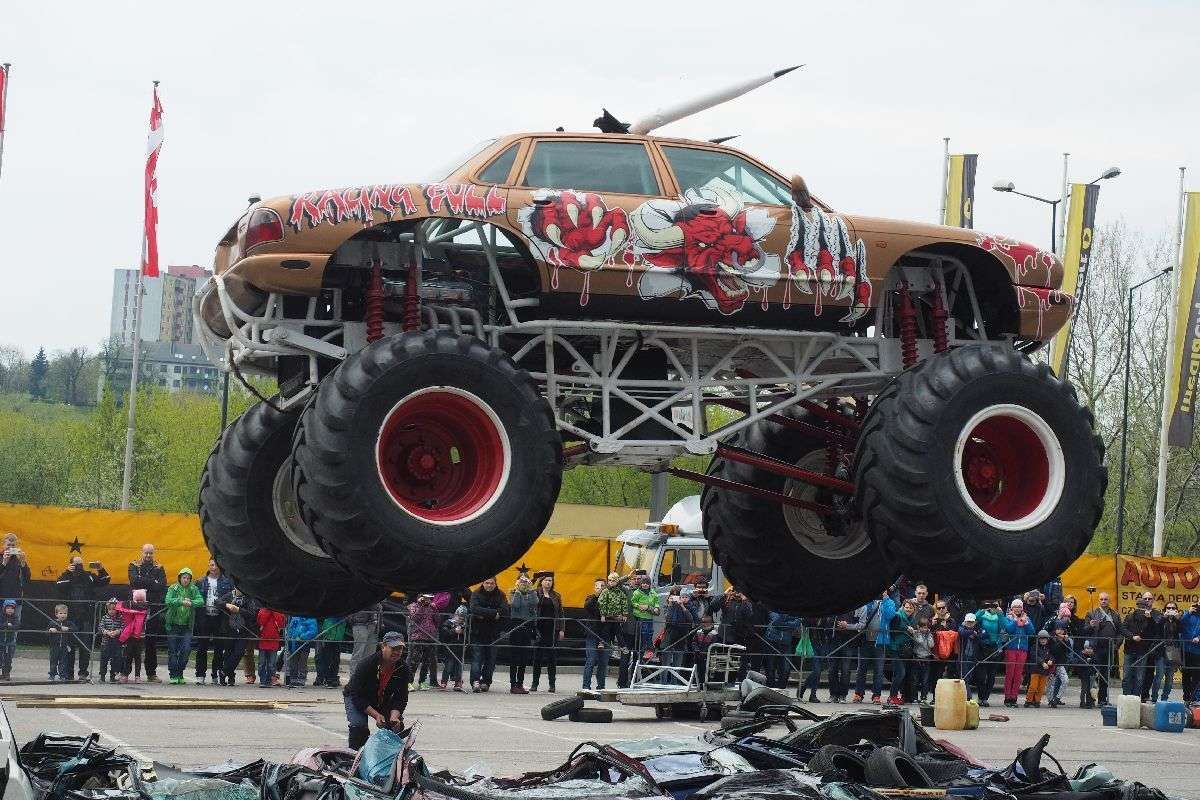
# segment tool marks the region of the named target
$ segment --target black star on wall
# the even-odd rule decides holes
[[[531,568],[527,566],[523,562],[517,569],[519,575],[523,575],[527,577],[529,573]]]
[[[77,535],[74,540],[74,541],[66,543],[69,549],[69,553],[82,553],[82,547],[86,544],[79,541]]]

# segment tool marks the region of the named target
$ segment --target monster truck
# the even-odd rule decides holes
[[[210,356],[242,378],[269,375],[279,388],[226,430],[206,464],[199,503],[203,532],[215,558],[249,593],[287,612],[333,614],[361,607],[394,589],[426,591],[476,582],[514,563],[547,526],[564,470],[579,465],[624,465],[687,476],[703,485],[704,533],[730,581],[776,609],[808,613],[838,612],[872,597],[903,571],[941,590],[992,594],[1035,586],[1064,569],[1085,547],[1101,515],[1107,476],[1090,414],[1067,385],[1030,358],[1065,323],[1072,309],[1058,258],[1031,245],[975,231],[838,213],[778,171],[726,145],[645,135],[553,132],[508,135],[485,143],[428,182],[322,190],[253,203],[217,245],[214,280],[195,302],[197,328]],[[678,468],[681,453],[713,456],[705,475]]]

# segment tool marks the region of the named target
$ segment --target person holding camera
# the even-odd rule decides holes
[[[20,626],[22,606],[25,590],[31,579],[31,574],[25,554],[19,547],[17,535],[11,532],[4,535],[2,556],[0,554],[0,599],[11,599],[15,601],[15,624],[18,631]]]
[[[1171,692],[1174,674],[1182,662],[1182,651],[1180,639],[1181,622],[1177,602],[1167,602],[1159,619],[1158,636],[1161,640],[1161,644],[1154,660],[1154,671],[1150,689],[1150,703],[1160,700],[1168,700]]]
[[[1010,605],[1009,612],[1003,621],[1003,627],[1008,639],[1003,645],[1005,666],[1004,695],[1004,703],[1007,707],[1016,708],[1030,646],[1030,638],[1036,636],[1036,628],[1025,612],[1023,601],[1015,598]]]
[[[76,555],[71,558],[68,568],[59,577],[57,584],[60,597],[68,608],[68,618],[77,634],[77,641],[71,655],[72,661],[78,655],[78,679],[88,680],[91,651],[88,646],[95,623],[95,588],[107,586],[110,582],[110,576],[99,561],[89,562],[86,570],[81,555]],[[70,662],[69,671],[74,672],[74,664]]]
[[[1146,661],[1150,652],[1155,624],[1152,607],[1154,595],[1149,592],[1143,592],[1136,602],[1136,607],[1127,614],[1121,625],[1121,632],[1124,637],[1124,666],[1122,674],[1122,690],[1124,694],[1141,696]]]

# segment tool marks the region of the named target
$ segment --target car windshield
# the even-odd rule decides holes
[[[445,159],[439,166],[430,170],[424,177],[421,182],[426,183],[438,182],[444,180],[467,162],[495,143],[498,138],[490,138],[463,150],[453,157]]]
[[[639,544],[626,542],[622,546],[617,556],[614,571],[623,577],[636,570],[644,570],[648,572],[652,568],[656,549]]]

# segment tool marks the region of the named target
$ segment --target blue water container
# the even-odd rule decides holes
[[[1117,722],[1117,710],[1115,705],[1108,704],[1100,706],[1100,710],[1103,726],[1111,727],[1115,727]]]
[[[1166,700],[1155,703],[1155,720],[1154,729],[1161,732],[1181,733],[1185,729],[1189,712],[1186,706],[1182,701]]]

